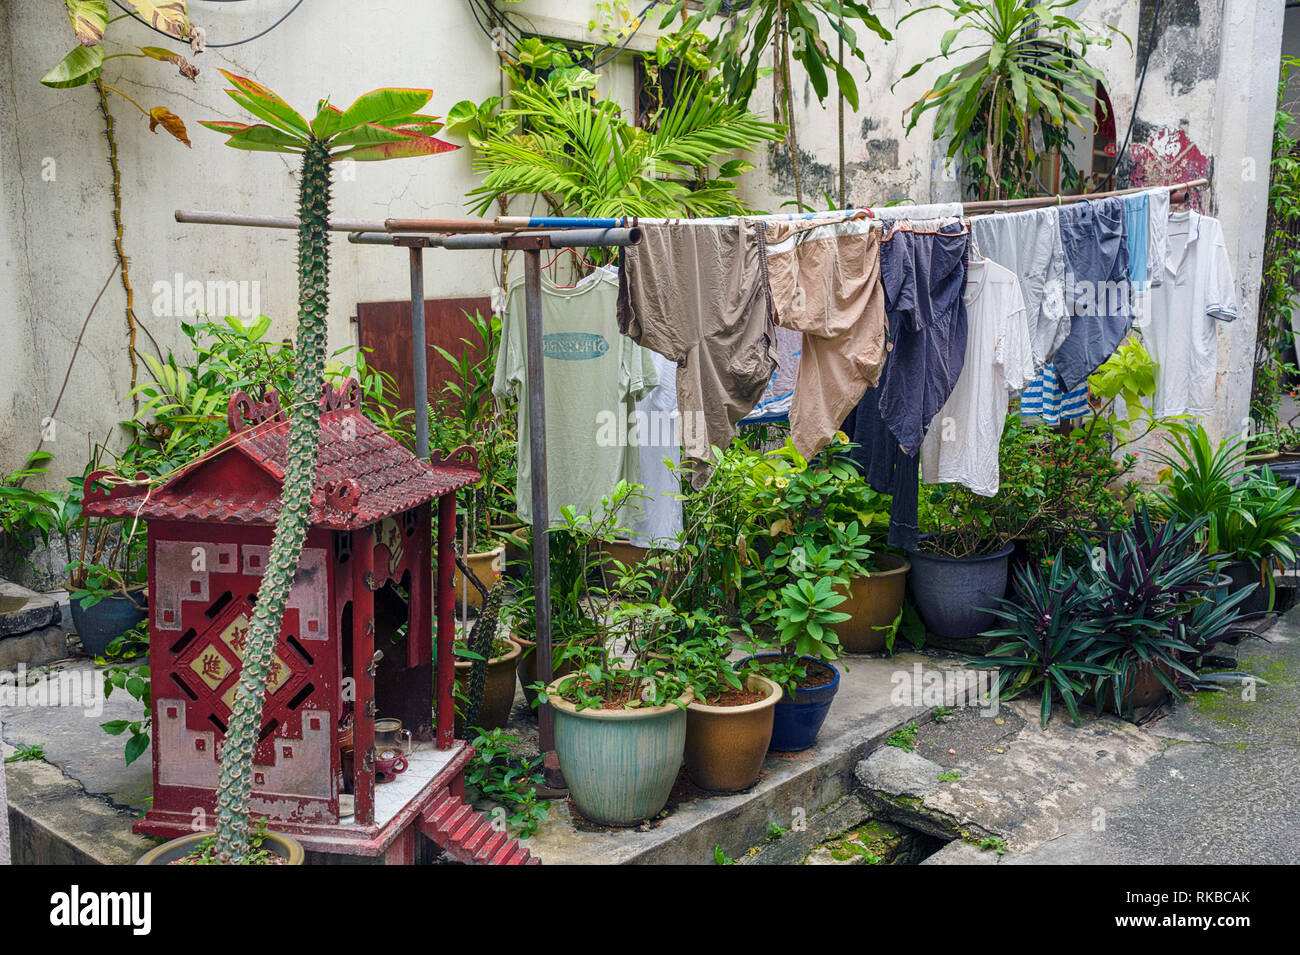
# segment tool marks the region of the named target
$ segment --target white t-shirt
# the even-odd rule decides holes
[[[1023,388],[1034,375],[1034,358],[1024,300],[1018,279],[1010,270],[987,258],[969,262],[964,299],[968,315],[967,344],[963,369],[948,400],[930,424],[921,449],[923,480],[927,483],[959,483],[984,496],[995,496],[999,487],[999,448],[1011,392]]]
[[[1216,320],[1231,321],[1237,317],[1238,304],[1234,280],[1219,220],[1187,210],[1168,216],[1168,255],[1163,264],[1163,281],[1150,291],[1146,322],[1139,326],[1150,355],[1159,364],[1154,409],[1158,418],[1179,415],[1207,416],[1213,412],[1218,359]]]
[[[628,526],[633,541],[642,546],[675,549],[680,546],[677,538],[683,528],[681,481],[674,469],[680,465],[680,417],[677,404],[676,363],[661,355],[650,352],[660,384],[636,403],[633,437],[639,451],[640,479],[646,497],[642,502],[643,519]]]

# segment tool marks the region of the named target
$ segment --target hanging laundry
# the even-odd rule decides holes
[[[740,222],[731,224],[646,224],[641,243],[622,249],[618,296],[618,326],[625,336],[677,363],[677,391],[685,455],[697,463],[690,480],[698,490],[708,482],[713,447],[727,448],[735,434],[737,423],[754,408],[767,386],[776,365],[775,329],[766,268],[762,223]]]
[[[1147,229],[1148,241],[1147,265],[1149,286],[1153,288],[1162,284],[1164,276],[1164,265],[1168,258],[1169,249],[1168,232],[1168,220],[1170,213],[1170,192],[1166,189],[1156,189],[1147,191],[1148,225]]]
[[[1149,237],[1148,233],[1150,216],[1149,205],[1150,197],[1148,193],[1136,193],[1124,197],[1126,241],[1126,247],[1130,280],[1136,289],[1145,289],[1149,280],[1148,258],[1149,252]]]
[[[1086,382],[1070,392],[1062,391],[1054,366],[1048,365],[1022,392],[1020,400],[1020,412],[1023,418],[1035,418],[1047,425],[1056,426],[1064,420],[1072,420],[1086,415],[1090,409],[1088,398],[1088,386]]]
[[[1021,390],[1034,373],[1033,353],[1023,297],[1015,274],[986,257],[967,263],[964,302],[967,314],[967,339],[963,369],[950,396],[927,430],[921,452],[923,480],[927,483],[958,483],[983,496],[995,496],[999,487],[999,448],[1011,392]]]
[[[1097,200],[1081,200],[1062,208],[1059,213],[1060,230],[1067,271],[1067,305],[1071,315],[1071,330],[1052,360],[1062,387],[1069,392],[1080,386],[1115,350],[1128,334],[1133,322],[1131,285],[1129,280],[1124,200],[1121,196]]]
[[[640,481],[647,496],[641,503],[642,519],[629,525],[632,541],[642,546],[675,549],[679,547],[683,521],[680,478],[676,470],[680,463],[679,420],[674,364],[662,355],[650,351],[659,384],[636,403],[633,442],[639,450]]]
[[[1040,369],[1051,361],[1056,351],[1069,335],[1071,324],[1065,301],[1065,259],[1061,241],[1059,213],[1056,206],[1012,213],[997,213],[975,217],[971,220],[972,242],[979,254],[1009,269],[1018,279],[1025,306],[1036,368]]]
[[[871,214],[883,220],[894,221],[908,220],[915,221],[962,217],[964,213],[963,205],[960,201],[917,205],[905,205],[877,207],[870,210]]]
[[[965,222],[940,219],[934,222],[884,223],[881,250],[881,277],[891,339],[879,387],[869,388],[842,428],[857,445],[850,453],[877,492],[893,494],[889,542],[896,547],[915,548],[919,532],[917,519],[919,468],[918,455],[927,425],[948,399],[964,365],[968,318],[963,300],[969,239]]]
[[[779,326],[802,333],[802,351],[790,414],[791,438],[798,452],[809,459],[829,442],[848,412],[858,404],[867,388],[878,382],[885,357],[885,303],[880,280],[880,224],[861,217],[837,222],[775,221],[767,223],[767,262],[775,316]]]
[[[796,331],[776,325],[775,329],[777,360],[777,365],[762,396],[751,412],[741,419],[740,426],[785,421],[789,419],[802,351],[802,335]]]
[[[1180,415],[1208,416],[1213,411],[1218,362],[1217,321],[1233,321],[1238,315],[1237,294],[1220,221],[1189,210],[1168,216],[1168,256],[1163,262],[1164,281],[1150,294],[1150,318],[1142,333],[1151,357],[1159,364],[1154,412],[1159,418]]]
[[[618,333],[616,314],[618,279],[599,269],[571,288],[559,288],[542,276],[542,313],[549,527],[562,526],[561,506],[569,506],[598,520],[600,500],[622,480],[640,481],[640,454],[628,437],[629,412],[634,403],[658,385],[653,356]],[[507,298],[492,393],[500,399],[519,398],[519,421],[516,499],[520,520],[534,524],[531,488],[530,424],[527,398],[525,296],[522,280],[512,283]],[[622,516],[623,522],[640,520],[639,511]]]

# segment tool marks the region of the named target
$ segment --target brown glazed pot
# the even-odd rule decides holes
[[[485,730],[503,727],[508,723],[514,700],[516,665],[522,651],[519,643],[510,638],[511,649],[507,653],[489,660],[477,725]],[[457,681],[463,693],[464,681],[468,681],[473,660],[459,660],[454,663]]]
[[[1163,670],[1167,676],[1172,676],[1173,672],[1167,665],[1139,662],[1137,675],[1133,684],[1122,699],[1124,713],[1119,715],[1127,717],[1133,715],[1137,709],[1147,708],[1163,701],[1169,692],[1156,674],[1156,666]],[[1115,710],[1113,692],[1108,691],[1103,694],[1102,712],[1113,714]],[[1091,688],[1084,697],[1085,704],[1091,705],[1095,704],[1095,696]]]
[[[879,569],[868,576],[854,578],[847,587],[847,599],[834,609],[839,612],[850,614],[850,619],[833,626],[844,652],[858,654],[878,652],[885,649],[887,631],[901,610],[905,593],[907,575],[911,566],[905,558],[891,553],[881,553],[875,558]],[[846,593],[846,588],[839,588],[838,593]]]
[[[504,544],[489,551],[471,554],[465,559],[471,571],[486,588],[490,591],[501,576],[504,564]],[[454,605],[459,612],[462,599],[462,584],[465,590],[465,603],[475,611],[481,608],[482,598],[477,588],[464,579],[457,566],[453,572]]]
[[[685,765],[691,781],[702,789],[720,792],[736,792],[748,789],[757,782],[771,738],[776,704],[782,699],[782,690],[774,681],[755,673],[746,677],[745,685],[751,692],[766,692],[765,699],[741,706],[712,706],[697,702],[688,703],[685,754]]]

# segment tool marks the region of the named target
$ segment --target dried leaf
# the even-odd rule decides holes
[[[184,123],[179,117],[166,108],[160,106],[150,109],[150,131],[155,133],[158,126],[162,126],[168,133],[188,147],[192,147],[188,137]]]
[[[152,46],[138,48],[141,53],[156,60],[175,64],[178,68],[179,74],[193,81],[200,72],[199,68],[182,56],[164,48]]]
[[[84,46],[96,46],[101,43],[108,20],[107,4],[103,0],[65,0],[68,15],[79,43]]]
[[[152,0],[131,0],[130,3],[144,20],[157,29],[183,40],[188,40],[192,29],[184,0],[165,0],[165,2],[152,2]]]

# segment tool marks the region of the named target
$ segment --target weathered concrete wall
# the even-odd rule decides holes
[[[0,760],[0,865],[8,865],[11,859],[10,852],[9,819],[5,778],[5,765],[2,757]],[[2,736],[2,725],[0,725],[0,736]]]
[[[435,89],[432,111],[499,92],[501,78],[495,55],[464,3],[381,0],[361,6],[341,0],[316,0],[261,40],[195,58],[204,71],[193,86],[158,63],[117,58],[107,67],[110,81],[147,106],[166,104],[187,120],[193,150],[153,133],[125,101],[112,96],[120,145],[126,231],[143,351],[178,345],[180,317],[170,305],[177,274],[185,281],[255,283],[259,310],[275,318],[276,334],[291,335],[296,305],[294,233],[177,225],[171,215],[177,206],[289,215],[294,210],[296,169],[286,157],[228,150],[219,136],[196,125],[201,118],[239,118],[216,67],[255,76],[299,105],[328,93],[338,103],[380,85],[423,85]],[[0,221],[0,324],[9,345],[0,361],[0,467],[14,467],[34,445],[63,379],[82,320],[113,262],[108,173],[103,128],[93,89],[48,90],[37,80],[70,46],[69,28],[58,4],[5,4],[0,6]],[[1165,0],[1133,134],[1134,178],[1154,184],[1206,173],[1214,180],[1202,207],[1222,216],[1243,303],[1243,317],[1223,335],[1220,366],[1221,428],[1246,414],[1274,89],[1283,18],[1283,0],[1238,0],[1224,4]],[[957,199],[957,182],[945,176],[942,144],[933,142],[928,118],[909,136],[903,132],[902,112],[944,67],[937,63],[890,90],[895,78],[932,50],[946,17],[932,11],[903,24],[891,45],[865,36],[868,64],[850,63],[863,82],[862,109],[846,115],[849,197],[856,204]],[[79,470],[88,440],[103,440],[130,410],[124,295],[115,279],[92,319],[55,422],[59,472]],[[339,217],[462,216],[464,193],[477,183],[468,150],[431,159],[356,165],[334,188]],[[340,235],[334,239],[329,336],[335,348],[353,342],[349,318],[357,301],[403,298],[408,292],[406,258],[387,249],[350,247]],[[1089,59],[1105,72],[1121,135],[1132,109],[1151,0],[1093,0],[1075,5],[1079,17],[1113,23],[1136,41],[1090,52]],[[835,193],[836,123],[834,99],[821,108],[802,77],[796,90],[807,194],[819,206],[822,187]],[[498,283],[492,254],[457,252],[427,256],[426,292],[431,296],[484,294]],[[780,148],[762,153],[742,188],[755,207],[775,211],[794,196],[788,158]],[[547,34],[582,40],[594,3],[565,0],[527,0],[510,6]],[[203,4],[194,11],[214,42],[250,36],[275,18],[256,4]],[[602,70],[602,90],[630,102],[633,70],[622,60]],[[111,28],[116,44],[159,40],[125,20]],[[908,7],[899,0],[875,5],[890,28]],[[766,80],[753,98],[754,109],[770,115],[772,88]],[[653,42],[653,29],[644,28],[631,47],[644,50]]]

